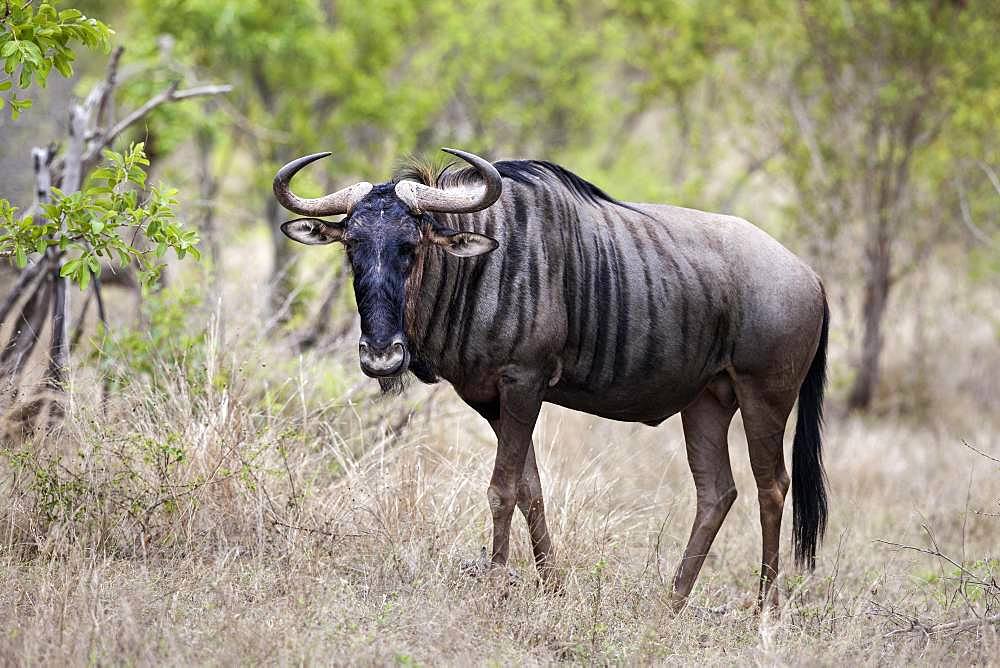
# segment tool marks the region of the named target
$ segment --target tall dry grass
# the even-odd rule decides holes
[[[546,406],[535,437],[564,591],[552,594],[536,586],[523,519],[515,522],[512,555],[522,581],[515,587],[464,576],[458,566],[488,543],[491,522],[484,494],[496,446],[487,426],[446,389],[412,388],[402,398],[375,402],[368,384],[357,384],[350,352],[289,354],[289,343],[229,313],[224,330],[211,321],[187,358],[152,350],[152,371],[117,385],[105,413],[100,406],[97,377],[86,366],[76,371],[68,421],[59,432],[22,443],[7,442],[0,464],[0,657],[4,664],[376,663],[387,664],[697,663],[822,664],[995,663],[1000,650],[996,626],[963,623],[999,614],[1000,464],[979,453],[1000,454],[996,416],[978,408],[998,386],[983,372],[999,365],[988,316],[958,331],[943,321],[919,332],[940,346],[927,361],[954,395],[932,397],[932,410],[907,414],[908,399],[884,401],[882,414],[867,418],[837,415],[828,423],[826,452],[832,496],[831,525],[815,574],[786,570],[781,580],[782,608],[759,620],[752,611],[761,541],[755,495],[739,419],[729,435],[740,496],[716,540],[688,608],[674,615],[664,599],[693,517],[693,488],[676,419],[657,429],[604,421]],[[886,373],[914,392],[905,380],[917,343],[890,349]],[[898,303],[901,327],[913,332],[914,308]],[[963,309],[968,295],[935,306],[947,316]],[[844,368],[843,341],[835,341],[837,374]],[[782,558],[788,565],[789,512]]]

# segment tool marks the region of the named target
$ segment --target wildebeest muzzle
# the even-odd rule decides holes
[[[370,377],[384,377],[398,375],[407,369],[409,354],[402,336],[398,335],[389,340],[376,340],[375,337],[362,336],[359,342],[359,355],[361,370]]]

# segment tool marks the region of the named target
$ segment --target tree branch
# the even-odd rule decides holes
[[[58,273],[61,263],[57,263],[53,269],[52,308],[52,329],[49,364],[45,376],[45,381],[50,389],[63,392],[69,353],[68,330],[68,279],[59,277]]]
[[[2,327],[11,309],[21,296],[27,291],[38,277],[44,275],[44,270],[48,265],[48,259],[43,257],[37,262],[27,267],[21,271],[16,282],[0,305],[0,327]]]
[[[73,328],[73,334],[71,338],[70,345],[71,349],[76,349],[82,336],[85,325],[86,318],[93,296],[93,292],[88,292],[85,298],[79,314]]]
[[[1000,194],[1000,179],[991,166],[980,160],[976,163],[985,174],[986,174],[997,193]]]
[[[37,343],[46,319],[51,292],[51,283],[44,279],[36,285],[34,291],[23,307],[17,323],[6,346],[0,355],[0,377],[3,383],[2,391],[5,409],[16,395],[19,380],[28,359]],[[47,269],[49,263],[45,262]]]
[[[125,117],[105,133],[99,134],[94,145],[90,147],[84,159],[85,164],[97,158],[102,150],[111,144],[115,139],[132,125],[138,122],[158,107],[166,103],[198,97],[225,94],[232,90],[232,85],[213,85],[201,86],[183,90],[177,90],[179,84],[175,82]]]

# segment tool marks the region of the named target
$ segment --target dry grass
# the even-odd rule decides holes
[[[200,357],[190,364],[163,365],[155,377],[121,388],[105,417],[91,397],[94,380],[79,371],[69,423],[61,433],[9,450],[0,460],[0,645],[0,662],[7,664],[245,664],[249,663],[502,664],[582,663],[823,664],[995,663],[1000,649],[996,626],[934,627],[998,612],[999,465],[962,444],[963,440],[985,453],[1000,454],[995,415],[963,420],[835,417],[828,426],[827,449],[833,513],[816,573],[785,572],[781,612],[758,620],[751,611],[760,545],[756,500],[740,420],[732,427],[731,444],[740,497],[719,534],[688,608],[674,616],[663,601],[693,517],[693,490],[676,419],[657,429],[613,423],[547,406],[535,434],[564,591],[554,595],[536,587],[523,519],[514,522],[513,561],[524,581],[513,589],[460,575],[459,564],[487,544],[490,522],[484,494],[495,446],[486,425],[446,390],[413,389],[395,403],[372,403],[337,360],[314,355],[282,361],[284,344],[265,341],[248,325],[230,326],[227,338],[211,329]],[[886,542],[940,551],[963,568],[937,557]],[[412,417],[397,436],[386,429],[403,415]],[[790,513],[786,513],[784,560],[788,565]]]

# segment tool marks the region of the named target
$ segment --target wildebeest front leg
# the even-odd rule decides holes
[[[522,480],[527,483],[526,488],[534,488],[537,484],[537,473],[532,452],[528,479],[525,479],[526,463],[532,448],[531,436],[540,409],[542,381],[533,374],[507,371],[500,380],[500,416],[491,422],[498,439],[498,449],[492,478],[487,494],[493,517],[493,540],[492,561],[493,565],[505,565],[508,559],[510,526],[514,509],[517,504]],[[534,511],[529,503],[531,513],[542,512],[540,487],[537,488],[538,510]],[[548,535],[542,518],[541,530]],[[535,485],[530,484],[533,478]]]
[[[535,563],[539,574],[546,583],[554,585],[553,571],[549,562],[552,549],[546,521],[542,489],[533,445],[529,447],[522,476],[518,486],[517,504],[528,524]]]

